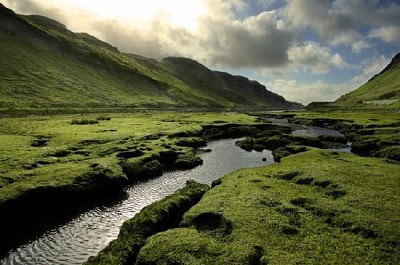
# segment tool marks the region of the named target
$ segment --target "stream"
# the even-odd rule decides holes
[[[203,164],[193,169],[166,172],[160,177],[137,183],[124,188],[125,195],[115,199],[104,205],[92,207],[62,224],[48,231],[20,246],[9,251],[7,255],[0,260],[0,264],[82,264],[91,256],[96,254],[118,236],[119,229],[123,222],[133,216],[146,206],[171,194],[177,190],[185,186],[186,181],[192,179],[198,182],[210,185],[212,181],[240,168],[264,166],[274,162],[271,151],[267,150],[260,152],[247,152],[235,146],[236,139],[226,139],[209,142],[206,148],[213,151],[198,154],[203,159]],[[290,126],[294,129],[293,134],[300,134],[316,137],[322,134],[328,135],[343,136],[340,132],[322,128],[290,124],[285,119],[267,119],[274,123]],[[337,151],[349,152],[350,145]]]
[[[56,227],[25,244],[10,251],[6,257],[0,260],[0,264],[82,264],[91,256],[96,254],[118,236],[119,229],[123,222],[133,216],[146,206],[168,195],[185,186],[186,181],[192,179],[210,185],[212,181],[240,168],[261,166],[273,163],[271,151],[265,150],[261,152],[247,152],[235,146],[236,139],[227,139],[210,142],[207,146],[213,152],[198,154],[203,160],[203,165],[190,170],[166,172],[160,177],[137,183],[130,186],[125,189],[127,196],[109,205],[95,207],[88,210],[62,225]],[[262,161],[265,157],[267,162]]]

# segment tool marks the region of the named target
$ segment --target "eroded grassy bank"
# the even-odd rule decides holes
[[[174,228],[178,226],[182,219],[183,214],[199,201],[203,195],[209,188],[207,185],[197,183],[193,181],[189,181],[185,187],[173,194],[165,198],[146,207],[141,211],[135,217],[124,222],[117,239],[113,240],[110,244],[95,257],[91,257],[85,264],[130,264],[134,263],[141,248],[145,244],[145,240],[149,237],[159,232]]]

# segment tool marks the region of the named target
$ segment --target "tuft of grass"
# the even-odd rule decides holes
[[[95,118],[97,119],[95,120],[100,121],[107,121],[111,120],[111,117],[107,116],[100,116]]]
[[[71,125],[84,125],[93,124],[97,124],[99,123],[97,119],[96,120],[80,119],[75,119],[71,121]]]

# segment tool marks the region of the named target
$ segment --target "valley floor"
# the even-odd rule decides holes
[[[280,162],[267,167],[239,170],[222,178],[199,202],[171,225],[164,215],[179,206],[179,192],[172,200],[173,207],[166,201],[148,210],[150,214],[139,215],[128,222],[121,232],[126,243],[113,243],[120,248],[114,253],[112,247],[92,260],[88,264],[113,264],[112,260],[120,260],[116,264],[126,263],[124,252],[140,245],[134,258],[128,261],[140,264],[291,264],[302,263],[371,264],[395,264],[400,262],[399,244],[400,240],[400,182],[399,133],[400,121],[396,115],[376,113],[322,113],[298,112],[294,113],[274,113],[275,117],[288,118],[293,122],[339,129],[353,142],[355,154],[348,154],[311,147],[304,148],[292,147],[283,150],[301,150],[296,155],[284,151]],[[48,196],[58,196],[74,205],[75,194],[78,201],[94,194],[107,194],[143,177],[154,177],[161,173],[168,165],[172,168],[192,167],[199,163],[193,150],[203,144],[202,134],[207,126],[257,125],[258,118],[273,115],[265,113],[244,114],[232,113],[201,113],[144,112],[132,114],[39,116],[20,118],[2,118],[0,125],[1,156],[0,179],[0,212],[14,218],[18,225],[24,225],[24,220],[30,217],[28,209],[36,202],[36,210],[53,208]],[[145,227],[136,225],[154,223],[154,232],[138,238],[139,245],[130,237],[137,237]],[[248,132],[253,139],[252,129],[246,128],[230,130],[230,136]],[[209,136],[223,132],[209,126]],[[6,231],[11,223],[1,223],[1,229]],[[25,210],[17,214],[13,209]],[[269,135],[263,135],[260,142]]]

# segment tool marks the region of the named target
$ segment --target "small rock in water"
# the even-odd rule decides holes
[[[199,148],[198,151],[204,153],[208,153],[212,151],[211,149],[207,148],[208,149],[203,148]]]

